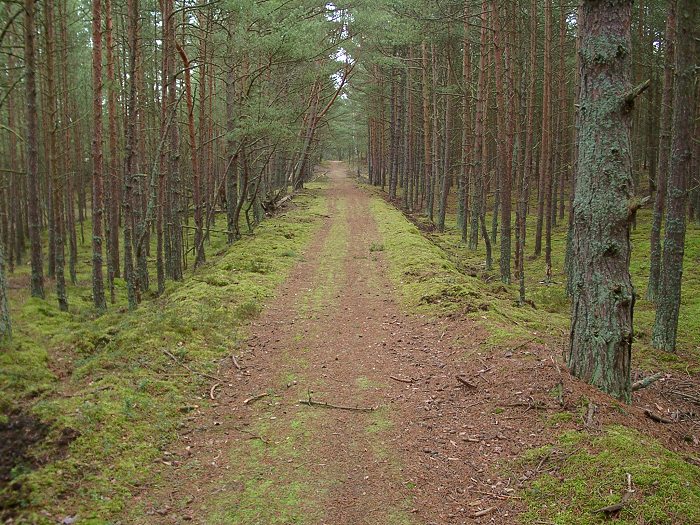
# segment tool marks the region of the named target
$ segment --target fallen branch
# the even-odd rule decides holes
[[[185,364],[180,361],[177,357],[167,350],[163,348],[163,352],[167,355],[177,364],[184,368],[192,374],[199,375],[203,377],[208,378],[221,383],[223,380],[216,376],[194,370]]]
[[[413,383],[415,382],[415,379],[407,379],[401,378],[391,375],[389,377],[394,380],[399,382],[412,384]]]
[[[615,504],[600,508],[591,512],[596,513],[600,513],[611,514],[620,511],[627,503],[631,497],[633,493],[630,491],[625,491],[620,502]]]
[[[268,393],[263,393],[248,398],[244,400],[243,404],[246,405],[252,404],[254,402],[267,396],[268,396]]]
[[[541,402],[538,401],[533,403],[526,403],[522,402],[507,404],[503,406],[508,407],[525,407],[528,409],[532,409],[547,410],[554,409],[554,407],[548,406]]]
[[[466,379],[461,375],[457,375],[455,376],[457,380],[457,381],[463,385],[476,390],[477,386]]]
[[[491,513],[492,512],[496,510],[496,507],[489,507],[489,508],[476,512],[471,516],[474,518],[481,517]]]
[[[259,435],[256,434],[248,430],[237,427],[233,427],[239,432],[244,433],[249,435],[254,439],[258,439],[262,442],[269,445],[269,441]]]
[[[631,481],[631,474],[627,473],[627,488],[622,497],[620,502],[615,504],[594,510],[593,513],[599,513],[612,514],[620,511],[628,502],[634,492],[632,488]]]
[[[534,337],[530,339],[525,341],[510,349],[511,352],[514,352],[534,341],[538,338]]]
[[[211,387],[210,392],[210,399],[215,400],[215,391],[220,385],[220,383],[216,383]]]
[[[664,377],[664,372],[658,372],[654,374],[633,383],[631,389],[632,391],[636,391],[645,388],[649,386],[660,379]]]
[[[674,423],[674,421],[657,414],[646,408],[644,412],[646,416],[654,421],[665,424],[669,424]]]
[[[671,391],[671,393],[687,401],[688,401],[692,402],[696,404],[700,404],[700,397],[696,396],[694,396],[686,392],[685,392],[674,390],[675,391]]]
[[[313,407],[317,407],[337,409],[350,411],[369,412],[375,411],[378,407],[354,407],[339,405],[323,402],[318,401],[314,401],[310,398],[306,400],[299,400],[298,403],[307,405]]]
[[[237,360],[236,356],[232,354],[231,357],[234,366],[238,371],[242,370],[241,366],[240,365]]]

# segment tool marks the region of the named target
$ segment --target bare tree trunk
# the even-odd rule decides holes
[[[655,301],[658,295],[661,266],[661,227],[663,219],[670,155],[673,107],[673,74],[675,59],[676,0],[670,0],[668,4],[667,20],[664,41],[665,64],[659,130],[658,162],[655,199],[650,239],[650,272],[646,295],[648,300]]]
[[[42,299],[45,298],[41,239],[40,234],[40,195],[38,171],[37,101],[36,84],[35,19],[36,9],[34,0],[25,0],[24,4],[25,16],[24,34],[25,88],[27,130],[26,141],[27,178],[28,182],[28,216],[29,234],[31,246],[31,295]]]
[[[699,54],[698,25],[700,21],[700,6],[696,0],[678,0],[677,42],[676,46],[672,128],[671,154],[669,175],[667,185],[666,205],[667,213],[664,228],[664,240],[661,277],[658,290],[656,315],[652,338],[653,347],[675,353],[680,303],[688,201],[688,192],[691,175],[695,108],[697,103],[695,96],[695,84],[698,75],[696,60]]]
[[[63,179],[59,173],[56,148],[57,134],[59,126],[56,98],[55,65],[54,5],[50,2],[45,5],[46,47],[47,69],[47,82],[48,122],[49,126],[48,135],[48,161],[49,171],[52,182],[52,216],[48,219],[53,225],[54,237],[55,279],[58,303],[60,311],[68,311],[68,303],[65,278],[65,260],[63,206],[63,192],[64,188]]]
[[[107,98],[108,106],[109,162],[107,174],[107,190],[108,190],[106,230],[107,244],[107,262],[108,280],[110,292],[110,300],[113,304],[116,299],[115,294],[114,279],[120,275],[119,266],[120,262],[119,251],[119,181],[118,162],[116,97],[118,88],[114,71],[113,13],[112,6],[112,0],[105,0],[104,6],[106,14],[105,21],[105,36],[108,91]]]
[[[94,127],[92,145],[93,171],[92,176],[92,274],[94,306],[98,312],[105,312],[106,306],[103,278],[103,253],[102,249],[103,239],[103,173],[102,102],[103,104],[102,60],[101,0],[92,0],[92,66],[93,88],[93,117]]]

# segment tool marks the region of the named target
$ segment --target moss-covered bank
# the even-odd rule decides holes
[[[47,439],[30,450],[30,456],[11,473],[12,481],[3,488],[0,502],[6,513],[17,514],[15,523],[54,523],[66,516],[80,515],[80,523],[109,523],[143,484],[158,482],[156,465],[194,401],[205,404],[211,380],[182,367],[214,376],[217,363],[234,352],[243,326],[274,293],[321,224],[326,205],[319,184],[297,196],[289,211],[260,225],[253,236],[246,236],[178,284],[169,284],[164,296],[146,301],[133,314],[114,308],[95,320],[87,310],[79,308],[82,294],[89,303],[89,280],[72,290],[73,305],[69,313],[60,313],[52,302],[27,299],[19,293],[14,296],[16,339],[0,353],[0,402],[4,415],[20,410],[31,412],[52,426]]]

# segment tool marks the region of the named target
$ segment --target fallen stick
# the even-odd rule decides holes
[[[631,389],[632,391],[636,391],[645,388],[649,386],[660,379],[664,377],[664,372],[658,372],[654,374],[633,383]]]
[[[239,432],[244,433],[249,435],[254,439],[258,439],[262,442],[269,445],[269,441],[259,435],[256,434],[248,430],[237,427],[233,427]]]
[[[601,508],[591,511],[594,513],[600,513],[611,514],[619,511],[626,505],[632,494],[630,491],[626,491],[623,495],[621,501],[618,503]]]
[[[197,375],[214,380],[218,382],[223,382],[222,378],[194,370],[185,364],[180,361],[177,357],[167,350],[163,348],[163,352],[167,355],[177,364],[181,366],[191,373]]]
[[[474,518],[481,517],[486,515],[496,510],[496,507],[489,507],[489,508],[476,512],[471,516]]]
[[[215,400],[215,391],[220,385],[220,383],[216,383],[211,387],[210,392],[210,398],[213,400]]]
[[[407,379],[401,378],[391,375],[389,377],[394,380],[399,382],[412,384],[413,383],[415,382],[415,379]]]
[[[461,375],[457,375],[455,376],[457,380],[457,381],[463,385],[476,390],[477,386],[466,379]]]
[[[674,423],[674,421],[657,414],[646,408],[644,412],[646,416],[654,421],[665,424],[669,424]]]
[[[269,394],[267,393],[263,393],[248,398],[244,400],[243,404],[246,405],[252,404],[254,402],[267,396]]]
[[[670,392],[687,401],[694,402],[692,403],[700,404],[700,397],[694,396],[686,392],[684,392],[675,390]]]
[[[534,341],[538,338],[536,337],[534,337],[530,339],[525,341],[510,349],[510,352],[514,352]]]
[[[298,403],[307,405],[313,407],[313,406],[325,408],[330,408],[344,410],[353,411],[368,412],[375,411],[378,407],[354,407],[339,405],[332,404],[324,402],[316,401],[310,399],[305,400],[299,400]]]
[[[241,366],[240,365],[237,360],[236,356],[232,354],[231,357],[233,364],[238,371],[242,370]]]

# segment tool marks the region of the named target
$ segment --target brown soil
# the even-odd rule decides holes
[[[522,505],[514,492],[529,475],[526,470],[510,478],[503,466],[529,448],[552,442],[564,428],[584,428],[578,405],[584,397],[598,405],[592,428],[617,421],[654,435],[671,449],[686,450],[682,437],[687,427],[658,424],[643,416],[644,407],[663,410],[671,405],[661,397],[658,384],[635,395],[635,405],[620,413],[614,400],[572,379],[556,362],[561,349],[529,343],[495,350],[484,344],[486,334],[475,322],[458,317],[435,319],[409,314],[397,302],[398,293],[389,281],[383,253],[369,249],[381,243],[369,206],[370,196],[346,178],[343,164],[334,163],[330,174],[329,215],[319,233],[274,299],[249,328],[247,344],[236,355],[244,370],[237,370],[227,358],[218,374],[227,383],[216,388],[212,405],[195,411],[164,458],[163,480],[158,490],[147,490],[135,500],[135,508],[144,509],[138,523],[270,523],[268,505],[274,509],[291,484],[301,482],[302,497],[292,503],[308,523],[333,525],[388,524],[516,523]],[[246,495],[254,485],[265,486],[258,508],[226,518],[247,504]],[[379,409],[369,412],[306,406],[298,401],[307,399],[345,406]],[[572,421],[553,425],[547,417],[563,409],[573,412]],[[254,453],[258,467],[252,469],[243,456]],[[244,401],[263,392],[269,394],[245,405]],[[562,382],[561,404],[553,393]],[[277,515],[274,523],[297,522]]]

